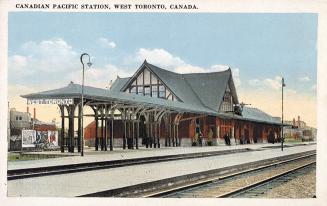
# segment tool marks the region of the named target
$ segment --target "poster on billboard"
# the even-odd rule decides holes
[[[37,131],[36,134],[36,139],[35,143],[38,144],[47,144],[48,142],[48,131]]]
[[[49,146],[52,147],[57,147],[58,145],[58,131],[48,131],[48,138]]]
[[[36,139],[36,134],[35,130],[22,130],[22,147],[34,147],[35,145],[34,143]]]

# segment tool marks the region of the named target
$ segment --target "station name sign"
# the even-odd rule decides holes
[[[69,98],[65,98],[63,99],[27,99],[27,103],[28,105],[39,104],[51,104],[66,105],[70,105],[74,103],[73,99]]]

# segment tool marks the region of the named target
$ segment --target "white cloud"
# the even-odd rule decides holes
[[[253,87],[263,88],[268,89],[276,90],[276,91],[281,89],[282,83],[282,77],[278,76],[273,77],[275,78],[256,79],[254,79],[248,80],[248,84]],[[294,90],[290,89],[290,93],[292,93],[297,92]]]
[[[22,53],[26,53],[29,55],[20,55],[16,54],[9,57],[9,71],[20,71],[14,74],[18,76],[27,78],[28,75],[35,74],[41,75],[42,74],[51,74],[65,71],[69,70],[76,69],[78,61],[77,53],[73,51],[71,46],[66,43],[63,39],[59,38],[53,38],[55,39],[40,41],[42,42],[32,42],[32,41],[24,43],[21,48]]]
[[[116,47],[116,43],[107,39],[108,38],[101,37],[99,39],[98,37],[97,43],[103,47],[110,48],[114,48]]]
[[[18,70],[19,70],[27,65],[27,57],[19,55],[14,55],[8,60],[10,60],[9,65],[10,63],[12,67]]]
[[[61,38],[53,38],[49,40],[44,40],[40,42],[35,42],[33,41],[27,42],[22,45],[22,49],[27,52],[33,55],[34,56],[43,57],[47,57],[51,56],[51,58],[56,59],[54,60],[60,61],[60,57],[68,55],[76,55],[75,51],[74,53],[71,46],[65,41]]]
[[[316,91],[317,87],[317,85],[315,84],[311,86],[311,90]]]
[[[303,82],[307,82],[310,81],[310,77],[306,76],[302,76],[304,77],[300,77],[299,80],[299,81]]]
[[[118,77],[117,76],[121,77],[125,77],[132,76],[132,73],[126,71],[126,69],[120,68],[116,66],[111,64],[107,64],[102,68],[98,67],[94,67],[88,68],[85,71],[85,85],[93,86],[96,87],[103,88],[107,87],[110,81],[110,80],[114,80]],[[69,79],[71,79],[74,83],[81,84],[82,75],[82,71],[74,71],[69,75]]]
[[[267,87],[275,90],[279,90],[281,87],[281,85],[282,77],[278,76],[275,76],[274,79],[267,78],[263,80],[264,85],[267,86]]]
[[[181,58],[177,57],[175,57],[164,49],[149,49],[141,48],[137,51],[136,56],[137,61],[141,62],[145,60],[146,59],[147,61],[152,63],[152,64],[171,69],[183,66],[187,66],[187,65]]]
[[[228,67],[230,66],[222,65],[212,65],[210,68],[215,71],[224,71],[230,68]]]

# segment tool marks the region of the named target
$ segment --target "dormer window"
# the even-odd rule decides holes
[[[224,95],[223,100],[225,102],[230,102],[231,100],[231,93],[227,91],[226,91]]]
[[[219,110],[221,112],[234,113],[233,100],[232,93],[229,87],[228,85],[224,94],[222,103]]]

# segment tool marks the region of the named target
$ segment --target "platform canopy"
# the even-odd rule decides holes
[[[217,113],[214,111],[204,107],[191,105],[183,102],[172,101],[168,101],[163,99],[155,98],[122,92],[116,92],[113,90],[104,89],[87,86],[84,86],[84,97],[86,104],[98,104],[96,103],[105,104],[103,103],[112,104],[118,104],[127,105],[142,106],[152,108],[156,107],[159,108],[165,108],[173,111],[180,112],[188,112],[200,114],[216,115]],[[79,100],[81,97],[82,85],[71,83],[64,87],[57,89],[24,95],[21,96],[26,99],[33,104],[33,100],[47,100],[70,99]]]

